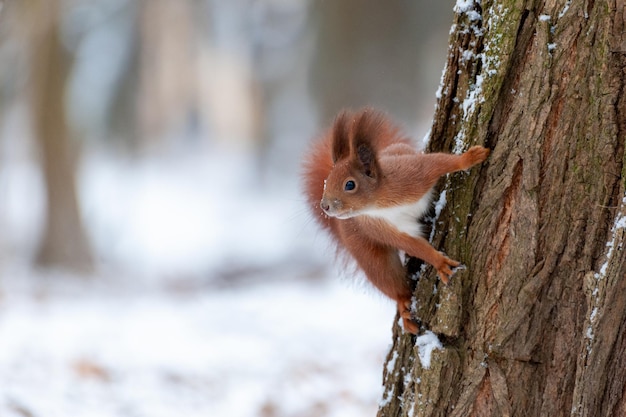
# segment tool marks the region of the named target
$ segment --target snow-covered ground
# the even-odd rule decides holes
[[[380,399],[383,362],[390,345],[394,306],[383,298],[339,278],[326,244],[306,215],[295,182],[271,181],[272,187],[254,187],[254,173],[240,174],[250,164],[238,155],[127,163],[88,156],[81,170],[80,185],[85,222],[101,266],[93,277],[79,277],[59,272],[34,270],[22,255],[34,247],[38,234],[36,225],[41,223],[41,185],[35,167],[18,163],[0,172],[1,197],[0,226],[4,232],[0,257],[0,415],[12,417],[97,416],[203,416],[220,417],[343,416],[374,416]]]
[[[374,416],[381,391],[383,360],[388,347],[393,308],[377,298],[363,294],[338,282],[322,281],[257,284],[244,288],[177,293],[82,282],[78,278],[58,276],[18,277],[30,284],[4,282],[0,307],[0,416],[204,416],[244,417],[251,416]]]

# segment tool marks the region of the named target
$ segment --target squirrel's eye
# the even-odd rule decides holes
[[[356,183],[352,180],[347,180],[344,186],[344,190],[347,191],[351,191],[355,189],[356,187]]]

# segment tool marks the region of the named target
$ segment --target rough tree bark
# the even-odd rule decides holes
[[[395,326],[394,343],[384,370],[384,392],[378,416],[626,416],[626,257],[623,247],[626,236],[626,169],[624,148],[626,131],[626,11],[623,0],[458,1],[446,67],[431,135],[430,150],[460,151],[472,144],[485,144],[494,151],[480,170],[452,175],[439,187],[445,190],[445,207],[435,222],[434,244],[468,267],[456,274],[449,286],[441,285],[428,267],[416,284],[416,314],[423,327],[438,334],[444,348],[433,351],[430,369],[425,369],[416,355],[415,339]]]

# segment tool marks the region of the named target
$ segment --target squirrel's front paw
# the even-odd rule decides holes
[[[490,153],[489,149],[482,146],[473,146],[464,154],[466,169],[468,169],[474,165],[482,162],[486,160]]]
[[[442,282],[447,285],[451,276],[452,276],[454,272],[453,269],[461,265],[460,262],[453,260],[449,258],[442,254],[442,259],[440,263],[436,268],[439,277]]]

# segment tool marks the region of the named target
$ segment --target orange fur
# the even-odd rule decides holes
[[[406,330],[416,334],[418,328],[411,318],[410,309],[412,290],[399,257],[399,249],[434,266],[441,280],[446,284],[459,262],[450,259],[434,248],[419,233],[418,219],[430,205],[430,191],[440,177],[447,173],[468,169],[487,158],[490,150],[476,145],[461,155],[438,153],[425,154],[416,150],[383,113],[370,109],[365,109],[357,112],[344,111],[339,114],[329,132],[313,145],[305,160],[304,173],[307,200],[317,221],[328,230],[340,248],[345,250],[351,255],[373,285],[396,302]]]

